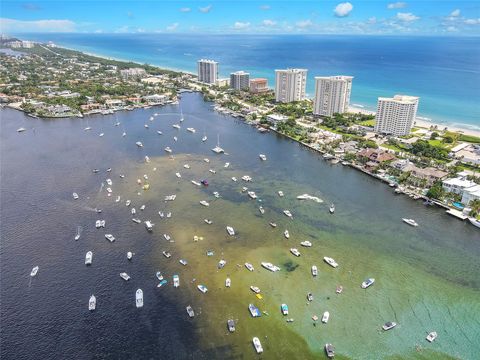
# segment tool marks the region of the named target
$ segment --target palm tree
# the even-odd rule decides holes
[[[469,206],[471,209],[470,213],[469,215],[473,217],[477,217],[480,213],[480,199],[476,199],[472,201],[471,201],[469,205]]]

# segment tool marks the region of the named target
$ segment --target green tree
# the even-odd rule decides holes
[[[475,199],[469,203],[469,208],[470,206],[471,210],[469,215],[476,218],[477,217],[480,215],[480,199]]]
[[[442,185],[441,181],[438,181],[433,184],[433,185],[428,191],[426,195],[427,195],[427,197],[436,199],[441,200],[445,196],[445,192],[442,186]]]
[[[438,136],[439,138],[439,134],[436,132],[432,132],[431,136],[430,137],[431,140],[435,140]]]

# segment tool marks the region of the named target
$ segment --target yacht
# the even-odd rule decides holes
[[[219,262],[217,267],[219,268],[217,269],[221,269],[226,265],[226,261],[223,259],[222,258]]]
[[[305,247],[312,247],[312,243],[309,241],[302,241],[300,244]]]
[[[175,288],[179,287],[180,283],[179,276],[175,274],[174,276],[173,274],[173,285]]]
[[[212,149],[212,151],[218,154],[224,153],[224,149],[222,149],[219,145],[219,137],[217,134],[217,145],[216,147]]]
[[[34,266],[36,267],[33,267],[31,272],[30,275],[32,277],[36,276],[37,272],[38,274],[39,266]]]
[[[253,191],[248,191],[247,193],[250,198],[253,199],[257,199],[257,196],[255,192]]]
[[[198,290],[202,292],[202,293],[206,293],[208,291],[207,287],[201,284],[200,284],[198,285],[197,286]]]
[[[333,358],[335,355],[335,350],[332,344],[327,343],[326,345],[325,343],[325,351],[327,355],[328,358]]]
[[[409,225],[416,227],[418,226],[418,223],[414,220],[412,219],[402,218],[403,222],[407,223]]]
[[[261,266],[268,270],[273,272],[280,271],[280,267],[277,266],[272,264],[272,263],[267,262],[263,262],[262,261]]]
[[[427,335],[426,339],[427,341],[432,342],[437,338],[438,334],[435,332],[431,332]]]
[[[382,326],[382,329],[385,331],[387,331],[394,328],[397,324],[394,322],[388,322],[386,323]]]
[[[203,200],[199,202],[201,203],[200,204],[206,207],[210,206],[209,205],[209,203],[207,201]]]
[[[269,225],[274,228],[278,227],[277,226],[277,224],[273,222],[270,222]]]
[[[369,287],[374,284],[375,280],[374,278],[368,278],[368,279],[363,282],[362,282],[361,286],[364,290],[365,289]]]
[[[298,198],[296,199],[301,200],[312,200],[318,203],[322,203],[323,201],[323,200],[317,197],[307,194],[303,194],[296,197]]]
[[[180,129],[182,127],[178,124],[173,124],[172,127],[178,129]]]
[[[85,261],[85,265],[91,265],[92,263],[92,259],[93,255],[92,251],[88,251],[86,254]]]
[[[142,142],[138,141],[137,140],[136,145],[139,147],[143,147],[143,146]]]
[[[314,276],[314,277],[318,275],[318,270],[316,265],[313,265],[311,268],[312,275]]]
[[[143,291],[141,289],[137,289],[136,294],[136,307],[139,308],[143,307]]]
[[[88,131],[92,129],[90,126],[88,126],[84,128],[84,131]]]
[[[235,323],[233,319],[229,319],[228,321],[227,319],[227,325],[229,332],[235,332]]]
[[[144,124],[144,126],[147,130],[149,128],[148,124]]]
[[[320,320],[324,323],[327,323],[329,319],[329,312],[327,311],[325,311],[322,317],[322,320]]]
[[[111,242],[114,242],[115,241],[115,237],[111,234],[105,234],[105,238]]]
[[[181,174],[178,172],[175,173],[175,174],[177,178],[181,178]]]
[[[234,236],[235,235],[235,231],[234,231],[233,227],[229,226],[226,227],[227,232],[230,236]]]
[[[106,221],[104,220],[96,220],[96,221],[95,225],[97,229],[101,227],[105,228]]]
[[[280,197],[284,197],[284,195],[283,191],[279,191],[277,192]]]
[[[91,295],[90,300],[89,298],[89,302],[88,309],[91,311],[95,310],[96,306],[96,299],[94,295]]]
[[[283,212],[287,217],[292,218],[293,216],[289,210],[284,210]]]
[[[146,221],[145,222],[145,226],[147,230],[147,231],[151,232],[153,229],[154,224],[150,221],[148,220]]]
[[[193,180],[191,180],[191,183],[197,186],[201,186],[201,183],[197,181]]]
[[[131,200],[126,200],[126,203],[125,204],[127,207],[130,206],[131,202]]]
[[[167,146],[164,150],[165,151],[169,153],[173,152],[172,151],[171,148]]]
[[[266,155],[262,154],[259,154],[259,156],[262,161],[266,161],[267,159]]]
[[[261,214],[264,214],[265,213],[265,209],[261,206],[259,206],[259,210]]]
[[[136,218],[132,218],[132,221],[138,224],[142,223],[141,222],[141,220]]]
[[[127,281],[131,278],[130,277],[126,272],[122,272],[121,274],[120,272],[120,277],[126,281]]]
[[[212,220],[208,219],[204,219],[205,223],[209,225],[211,225],[213,223]]]
[[[257,353],[258,354],[263,353],[263,348],[260,341],[258,337],[253,337],[252,341],[254,346]]]
[[[285,230],[284,233],[285,238],[289,239],[290,235],[288,230]]]
[[[237,178],[235,177],[230,178],[232,179],[232,181],[236,182],[237,180]]]
[[[299,257],[301,255],[299,251],[297,251],[299,250],[295,248],[291,248],[290,251],[294,256]]]
[[[181,264],[184,266],[185,266],[189,263],[184,259],[180,259],[179,262]]]
[[[156,274],[157,279],[160,281],[164,279],[164,278],[161,272],[159,271],[157,271]]]
[[[289,311],[288,310],[288,305],[286,304],[281,304],[281,311],[284,316],[288,315]]]
[[[480,228],[480,221],[472,217],[469,217],[468,219],[471,224],[478,228]]]
[[[159,135],[163,135],[162,131],[157,130],[157,134]]]
[[[259,294],[261,292],[260,288],[259,288],[255,286],[250,286],[250,288],[255,294]]]
[[[254,269],[253,265],[249,263],[246,263],[244,264],[247,269],[252,272],[254,271]]]
[[[260,317],[261,315],[261,313],[259,309],[252,304],[251,305],[250,303],[248,307],[252,317]]]
[[[193,318],[195,315],[193,308],[190,305],[186,307],[186,310],[190,318]]]
[[[188,129],[187,127],[187,131],[192,132],[190,133],[194,133],[197,131],[193,128],[189,127]]]
[[[329,208],[329,211],[332,215],[335,211],[335,207],[333,203],[332,203]]]
[[[228,168],[230,165],[229,161],[228,163],[227,161],[224,165],[224,168]]]
[[[324,257],[324,261],[331,266],[335,268],[338,267],[338,263],[336,263],[334,259],[329,257]]]
[[[230,278],[226,278],[225,282],[225,286],[229,288],[231,287],[231,280]]]
[[[75,200],[79,199],[79,197],[77,193],[76,194],[74,191],[72,195],[74,200]]]
[[[307,299],[309,302],[313,301],[313,294],[309,292],[308,294],[307,292]]]
[[[133,258],[133,253],[129,251],[128,250],[126,257],[127,255],[127,259],[130,260]]]
[[[207,158],[205,158],[203,159],[205,163],[210,163],[210,160]]]

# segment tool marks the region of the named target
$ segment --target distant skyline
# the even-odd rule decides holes
[[[372,0],[352,1],[231,1],[227,0],[207,1],[128,1],[124,0],[110,1],[17,1],[2,1],[1,5],[0,32],[7,34],[18,34],[32,32],[122,33],[152,33],[267,34],[361,34],[384,35],[447,35],[476,36],[480,35],[480,1],[376,1]]]

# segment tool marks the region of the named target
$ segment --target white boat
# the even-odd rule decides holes
[[[130,206],[131,202],[131,200],[126,200],[126,203],[125,204],[127,207]]]
[[[280,197],[284,197],[284,195],[283,191],[279,191],[277,192]]]
[[[430,342],[432,342],[436,339],[438,335],[437,332],[433,331],[435,332],[431,332],[427,335],[426,340]]]
[[[277,226],[277,224],[273,222],[270,222],[269,225],[274,228],[278,227]]]
[[[111,242],[114,242],[115,241],[115,237],[111,234],[105,234],[105,238]]]
[[[134,208],[131,209],[131,214],[134,215],[136,214],[136,209]]]
[[[118,202],[120,202],[121,196],[117,196],[115,201]]]
[[[202,292],[202,293],[206,293],[208,291],[207,287],[201,284],[200,284],[198,285],[197,286],[198,290]]]
[[[194,133],[197,131],[193,128],[189,127],[188,129],[187,127],[187,131],[192,132],[190,133]]]
[[[133,258],[133,253],[129,251],[127,253],[127,259],[130,260]]]
[[[178,124],[173,124],[172,127],[178,129],[180,129],[182,127]]]
[[[387,331],[394,328],[397,324],[394,322],[390,322],[390,321],[386,323],[382,326],[382,329],[385,331]]]
[[[288,210],[284,210],[283,212],[287,217],[291,218],[293,217],[292,213]]]
[[[147,130],[149,128],[148,124],[144,124],[144,126]]]
[[[144,300],[143,297],[143,291],[141,289],[137,289],[136,294],[136,307],[139,308],[143,307]]]
[[[235,232],[233,228],[234,227],[228,226],[226,228],[227,233],[231,236],[234,236],[235,234]]]
[[[184,266],[185,266],[189,263],[184,259],[180,259],[179,262],[181,264]]]
[[[311,242],[306,240],[307,241],[302,241],[300,244],[305,247],[312,247],[312,243]]]
[[[249,263],[246,263],[244,264],[247,269],[252,272],[254,271],[254,269],[253,265]]]
[[[204,219],[204,222],[209,225],[211,225],[213,223],[212,220],[208,219]]]
[[[259,210],[261,214],[264,214],[265,213],[265,209],[261,206],[259,206]]]
[[[37,272],[38,274],[39,266],[36,266],[32,268],[30,275],[32,277],[36,276]]]
[[[223,259],[221,259],[218,264],[218,266],[217,264],[218,269],[222,269],[226,264],[226,261]]]
[[[297,257],[299,257],[301,255],[299,251],[297,251],[299,250],[295,248],[291,248],[290,251],[291,253]]]
[[[324,257],[324,261],[331,266],[335,268],[338,267],[338,263],[336,263],[334,259],[329,257]]]
[[[235,177],[230,178],[232,179],[232,181],[236,182],[237,180],[237,178]]]
[[[277,266],[272,264],[272,263],[267,262],[263,262],[262,261],[261,266],[270,271],[275,272],[280,271],[280,267]]]
[[[145,159],[145,163],[150,163],[150,159],[149,156],[145,156],[144,161]]]
[[[176,199],[176,195],[174,193],[173,195],[165,196],[164,201],[174,201]]]
[[[174,276],[173,274],[173,285],[175,288],[179,287],[180,283],[179,276],[175,274]]]
[[[104,135],[104,133],[100,133],[99,136],[99,137],[103,137]]]
[[[147,230],[147,231],[151,232],[153,229],[154,224],[150,221],[148,220],[146,221],[145,222],[145,226]]]
[[[162,131],[157,130],[157,134],[162,135],[163,135]]]
[[[167,234],[163,234],[164,238],[168,241],[172,238]]]
[[[259,294],[261,292],[260,288],[259,288],[255,286],[250,286],[250,288],[255,294]]]
[[[186,310],[190,318],[193,318],[195,316],[193,308],[190,305],[186,307]]]
[[[335,211],[335,207],[333,203],[332,203],[329,208],[329,211],[332,215]]]
[[[88,251],[86,254],[85,259],[85,265],[91,265],[92,263],[92,259],[93,255],[92,251]]]
[[[142,223],[141,222],[141,220],[136,218],[132,218],[132,221],[138,224]]]
[[[248,175],[243,175],[241,179],[246,182],[250,182],[252,181],[252,177],[251,177]]]
[[[17,132],[20,132],[18,133],[26,131],[26,129],[22,127],[21,127],[17,129]]]
[[[217,134],[217,145],[216,147],[212,149],[212,151],[218,154],[224,153],[224,149],[222,149],[219,145],[219,137]]]
[[[414,227],[417,227],[418,225],[414,219],[412,219],[402,218],[403,222],[408,223],[406,224],[410,225]]]
[[[220,196],[220,194],[219,193],[215,191],[214,193],[213,191],[213,194],[215,198],[219,198]]]
[[[173,152],[172,151],[171,148],[167,146],[164,150],[169,153]]]
[[[90,126],[88,126],[84,128],[84,131],[88,131],[92,129]]]
[[[126,272],[122,272],[121,274],[120,272],[120,277],[126,281],[127,281],[131,278],[130,277]]]
[[[314,277],[318,275],[318,271],[317,266],[313,265],[311,268],[312,275],[314,276]]]
[[[317,197],[313,196],[310,195],[305,193],[306,194],[304,194],[297,196],[297,199],[300,200],[312,200],[318,203],[322,203],[323,201],[323,200]]]
[[[284,316],[288,315],[289,311],[288,309],[288,305],[286,304],[281,304],[281,311]]]
[[[368,278],[368,279],[363,282],[362,282],[361,286],[364,290],[365,289],[369,287],[374,284],[375,280],[374,278]]]
[[[232,319],[228,319],[227,322],[227,326],[230,333],[235,332],[235,321]]]
[[[97,227],[95,228],[99,228],[101,227],[105,228],[106,221],[104,220],[96,220],[95,226]]]
[[[147,207],[144,205],[142,205],[140,208],[141,212],[142,211]]]
[[[78,226],[77,228],[77,232],[74,238],[76,242],[78,239],[79,241],[79,239],[81,235],[81,230],[82,230],[81,226]]]
[[[231,280],[230,278],[226,278],[225,282],[225,286],[229,288],[231,287]]]
[[[259,154],[259,156],[262,161],[266,161],[267,159],[266,155],[262,154]]]
[[[205,163],[210,163],[210,160],[207,158],[205,158],[203,159]]]
[[[228,163],[227,161],[224,165],[224,168],[228,168],[230,165],[229,161]]]
[[[181,178],[181,174],[178,172],[175,173],[175,174],[177,178]]]
[[[79,197],[77,193],[75,192],[73,192],[72,195],[74,200],[80,199],[79,198]]]
[[[253,337],[252,341],[254,346],[257,353],[258,354],[263,353],[263,348],[260,341],[258,337]]]
[[[176,143],[178,140],[179,139],[175,136],[174,135],[173,139]]]
[[[285,238],[289,239],[290,235],[288,230],[285,230],[284,233]]]
[[[170,258],[171,257],[171,253],[166,251],[163,251],[162,253],[166,258]]]
[[[95,310],[96,306],[96,297],[93,295],[92,294],[89,300],[88,310],[89,309],[91,311]]]
[[[254,191],[248,191],[247,193],[250,198],[253,199],[257,199],[257,197],[258,197]]]
[[[329,319],[329,312],[327,311],[325,311],[322,317],[322,320],[320,320],[324,323],[327,323]]]
[[[161,272],[159,271],[157,271],[156,274],[157,279],[160,281],[164,279],[164,278]]]
[[[190,165],[186,164],[182,166],[185,167],[183,168],[190,169]]]
[[[126,132],[123,132],[122,135],[122,137],[125,137],[126,136]]]
[[[216,174],[216,170],[212,169],[209,169],[209,172],[213,174]]]
[[[480,221],[472,217],[469,217],[468,219],[471,224],[478,228],[480,228]]]
[[[137,141],[136,144],[138,147],[143,147],[143,143],[139,141]]]
[[[107,186],[106,191],[110,194],[108,195],[109,197],[112,192],[112,189],[109,187],[108,188]]]
[[[203,136],[202,138],[202,142],[208,141],[206,140],[208,139],[207,136]]]
[[[191,183],[197,186],[201,186],[201,183],[197,181],[193,180],[191,180]]]

